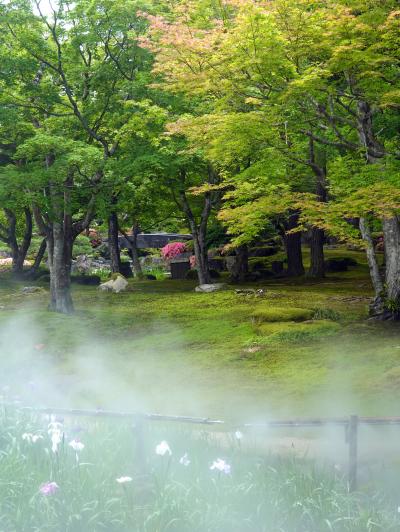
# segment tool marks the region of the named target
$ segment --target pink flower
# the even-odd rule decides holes
[[[39,490],[42,495],[47,496],[55,494],[59,488],[59,487],[56,482],[47,482],[40,487]]]
[[[186,251],[186,247],[185,243],[181,242],[174,242],[168,244],[161,249],[161,253],[164,260],[170,260],[178,255],[185,252]]]

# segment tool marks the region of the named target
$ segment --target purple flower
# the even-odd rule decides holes
[[[59,487],[56,482],[48,482],[44,484],[39,488],[40,493],[45,496],[49,496],[55,494],[59,488]]]

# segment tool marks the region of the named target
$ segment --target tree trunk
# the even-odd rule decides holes
[[[71,192],[73,185],[73,174],[69,174],[66,179],[61,190],[57,183],[49,182],[46,193],[51,205],[52,219],[46,214],[42,214],[38,206],[34,205],[33,210],[37,226],[46,239],[50,277],[50,299],[49,310],[65,314],[71,314],[74,309],[70,289],[70,279],[73,242],[77,235],[86,227],[90,219],[89,215],[73,227],[71,209],[72,205]],[[46,165],[48,169],[54,162],[54,156],[49,154],[46,158]]]
[[[360,218],[359,225],[361,235],[366,244],[366,252],[370,275],[375,294],[374,301],[370,306],[370,314],[373,316],[381,315],[383,311],[384,287],[379,269],[379,268],[370,229],[368,222],[365,218]]]
[[[373,315],[380,319],[387,319],[400,320],[400,232],[399,219],[396,215],[392,217],[383,219],[383,229],[385,252],[385,286],[383,286],[375,256],[372,252],[373,248],[372,240],[369,234],[365,239],[365,227],[360,226],[361,233],[367,244],[367,256],[370,269],[371,277],[375,292],[375,300],[371,310]],[[367,164],[375,164],[385,156],[385,150],[375,135],[373,127],[373,110],[368,102],[360,100],[358,104],[358,133],[360,142],[364,149]]]
[[[129,247],[129,251],[132,259],[134,273],[136,277],[141,278],[143,277],[143,273],[139,257],[137,245],[137,237],[140,231],[138,222],[136,220],[133,225],[132,232],[132,236],[125,235]]]
[[[324,252],[324,241],[325,239],[324,230],[316,227],[312,227],[311,230],[310,255],[310,267],[308,273],[309,276],[315,278],[323,278],[325,275]]]
[[[39,268],[42,261],[47,247],[47,243],[45,237],[42,241],[34,261],[34,263],[28,271],[27,271],[25,276],[30,279],[35,278]]]
[[[236,248],[235,253],[235,260],[230,273],[231,280],[234,282],[242,282],[246,280],[248,273],[248,249],[247,245],[241,245]]]
[[[386,290],[384,318],[387,319],[400,320],[400,230],[399,217],[393,217],[383,219],[383,227],[385,251],[385,262],[386,266],[385,277]]]
[[[288,222],[285,228],[286,230],[284,237],[284,242],[286,250],[288,266],[287,267],[287,276],[299,276],[304,275],[305,272],[302,259],[301,236],[301,232],[297,232],[289,233],[288,231],[297,227],[298,223],[298,213],[294,213],[289,216]]]
[[[49,309],[64,314],[71,314],[74,309],[70,289],[70,279],[72,256],[73,237],[71,232],[68,227],[63,227],[64,224],[59,222],[53,222],[51,226],[51,230],[47,238],[48,260],[50,272],[50,302]]]
[[[121,264],[119,244],[119,234],[118,217],[116,212],[112,211],[109,216],[108,223],[108,242],[110,254],[111,266],[111,271],[114,273],[119,273],[121,268]]]
[[[180,206],[185,214],[190,227],[194,245],[194,251],[196,259],[196,265],[198,276],[199,284],[207,284],[211,283],[211,278],[209,270],[207,249],[206,244],[207,227],[212,205],[212,197],[210,192],[206,192],[204,196],[204,203],[199,223],[197,223],[193,212],[187,199],[185,191],[181,190],[180,192],[181,204]],[[181,172],[181,178],[183,184],[185,180],[185,173],[183,169]],[[209,168],[209,176],[211,179],[212,170],[213,169]]]
[[[25,226],[24,235],[21,244],[18,243],[17,232],[17,215],[10,209],[4,209],[8,224],[6,238],[2,240],[10,247],[12,259],[12,272],[14,276],[22,276],[24,264],[31,242],[33,225],[32,222],[32,214],[29,208],[24,208]]]
[[[195,227],[193,225],[191,226],[194,245],[194,251],[196,259],[196,265],[199,283],[200,284],[207,284],[211,283],[211,277],[209,272],[208,259],[208,255],[205,242],[205,234],[201,232]]]

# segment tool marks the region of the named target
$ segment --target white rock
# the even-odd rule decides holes
[[[217,283],[213,284],[203,284],[196,287],[195,290],[196,292],[209,293],[220,290],[225,288],[226,284],[224,283]]]
[[[114,282],[115,281],[112,280],[108,281],[99,285],[98,288],[101,291],[111,291],[113,290],[113,286]]]
[[[127,287],[128,286],[128,282],[122,275],[118,275],[118,277],[114,280],[113,291],[117,293],[121,292],[119,291],[124,291]]]
[[[104,291],[112,291],[116,293],[126,290],[127,286],[128,286],[128,282],[123,276],[119,274],[116,278],[106,282],[99,285],[99,290]]]

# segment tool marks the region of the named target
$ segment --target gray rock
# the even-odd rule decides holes
[[[203,284],[196,287],[195,290],[196,292],[205,293],[209,293],[224,289],[227,285],[224,283],[216,283],[212,284]]]
[[[29,294],[43,292],[43,288],[42,287],[34,286],[26,286],[21,289],[21,292],[24,294]]]

